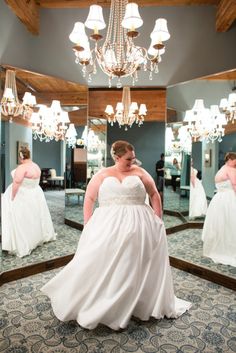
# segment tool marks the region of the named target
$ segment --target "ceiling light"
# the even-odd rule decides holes
[[[118,102],[116,106],[116,112],[114,112],[113,106],[109,105],[108,104],[105,110],[105,113],[109,123],[113,126],[113,124],[117,122],[119,124],[119,128],[124,126],[126,131],[127,130],[129,126],[130,127],[135,123],[139,125],[139,126],[143,124],[144,118],[145,117],[147,113],[147,109],[145,104],[140,104],[139,108],[137,102],[131,102],[130,88],[126,86],[123,88],[122,95],[122,102]]]
[[[161,60],[161,56],[163,53],[164,46],[163,42],[168,40],[170,37],[167,26],[167,21],[162,18],[157,19],[153,30],[151,34],[151,49],[147,50],[146,48],[135,45],[134,40],[139,34],[137,28],[142,27],[143,21],[140,16],[137,3],[128,3],[128,0],[111,0],[110,13],[108,27],[104,43],[100,47],[97,42],[103,38],[99,31],[106,27],[103,17],[102,7],[98,5],[94,5],[90,6],[90,11],[84,25],[82,22],[76,22],[69,38],[75,45],[73,48],[76,58],[75,62],[82,65],[83,76],[88,75],[88,81],[91,81],[91,74],[97,74],[97,63],[104,73],[108,75],[109,79],[109,88],[113,78],[117,78],[117,88],[122,87],[121,80],[122,77],[132,77],[133,86],[138,79],[138,71],[142,69],[149,72],[149,78],[151,81],[153,72],[158,74],[158,64]],[[95,47],[91,51],[89,41],[85,31],[85,27],[94,30],[90,37],[95,43]]]

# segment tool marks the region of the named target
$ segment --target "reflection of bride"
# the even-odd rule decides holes
[[[197,177],[197,172],[198,172],[192,165],[191,170],[191,175],[190,192],[189,213],[189,218],[194,218],[201,217],[205,216],[207,209],[207,201],[205,192],[201,181]]]
[[[40,244],[56,239],[56,235],[54,231],[52,222],[48,207],[42,190],[39,185],[40,169],[37,165],[30,160],[30,151],[25,147],[19,154],[21,165],[12,171],[13,183],[10,185],[2,196],[2,250],[5,250],[20,257],[28,255]]]
[[[232,266],[236,266],[236,152],[231,152],[226,154],[225,159],[225,164],[216,174],[215,179],[217,192],[211,201],[207,212],[202,235],[203,245],[203,255],[211,258],[214,262]]]

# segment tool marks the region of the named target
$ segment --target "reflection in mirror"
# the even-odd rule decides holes
[[[88,118],[88,124],[83,129],[77,130],[80,137],[77,142],[78,142],[74,149],[70,151],[67,150],[67,183],[65,203],[65,223],[77,228],[82,229],[83,223],[83,202],[87,184],[94,174],[96,173],[105,166],[106,156],[106,127],[107,119],[102,119]]]
[[[189,135],[182,131],[183,129],[183,125],[180,121],[175,123],[167,123],[166,126],[165,151],[165,180],[164,203],[165,210],[177,211],[185,215],[188,213],[189,203],[190,179],[190,171],[191,139],[188,139]]]
[[[83,216],[82,211],[84,196],[86,188],[87,178],[87,147],[86,143],[87,133],[87,125],[83,126],[76,126],[77,136],[77,142],[74,148],[66,148],[66,179],[65,202],[65,223],[72,226],[74,222],[79,224],[83,224]],[[87,108],[85,113],[87,116]]]
[[[235,287],[236,273],[234,267],[214,263],[211,259],[203,256],[202,230],[204,219],[204,214],[192,220],[185,213],[185,218],[188,222],[188,228],[172,235],[168,238],[170,254],[177,263],[181,264],[182,268],[186,268],[185,264],[187,263],[188,270],[191,268],[193,272],[199,273],[199,271],[210,279],[214,280],[214,277],[223,284],[231,288]],[[167,89],[167,101],[168,107],[171,107],[171,113],[168,114],[167,123],[172,125],[179,124],[186,125],[183,121],[186,111],[192,109],[196,99],[204,99],[204,104],[207,109],[212,105],[220,105],[221,98],[228,97],[235,85],[236,73],[236,69],[231,71],[180,84]],[[236,127],[235,123],[229,122],[224,126],[225,134],[221,140],[216,138],[209,142],[204,138],[198,138],[191,143],[190,163],[192,161],[195,173],[202,186],[202,201],[206,196],[208,206],[215,192],[215,175],[224,162],[223,161],[226,152],[236,151]],[[179,203],[176,203],[176,209],[172,208],[173,211],[179,212]],[[193,193],[190,188],[190,200]],[[198,192],[198,203],[200,199],[200,192]],[[180,179],[180,190],[182,184]],[[178,154],[174,156],[178,159]],[[213,274],[217,271],[217,276]],[[182,163],[182,158],[179,162]]]
[[[23,119],[22,116],[13,117],[12,122],[9,122],[9,117],[2,115],[1,127],[2,143],[4,143],[4,149],[1,148],[1,169],[2,173],[1,184],[1,191],[4,192],[7,187],[12,182],[10,172],[17,167],[17,143],[20,142],[28,143],[30,148],[33,161],[38,164],[41,170],[40,186],[42,187],[49,209],[57,236],[56,241],[45,243],[33,250],[31,254],[22,258],[11,255],[4,251],[2,256],[3,261],[4,281],[13,274],[12,270],[20,277],[23,273],[20,267],[29,266],[35,270],[37,268],[42,270],[50,262],[50,266],[55,266],[62,265],[67,257],[74,253],[78,243],[79,236],[79,232],[72,228],[68,227],[64,224],[65,194],[64,185],[66,178],[65,167],[66,163],[65,154],[65,142],[61,140],[57,141],[53,140],[49,142],[41,141],[38,138],[34,139],[30,122],[28,119]],[[15,70],[16,74],[16,83],[19,100],[21,101],[24,94],[27,89],[34,93],[38,104],[43,104],[50,105],[53,100],[60,100],[62,109],[69,109],[69,116],[72,123],[76,123],[79,119],[83,118],[83,110],[75,112],[71,108],[75,106],[86,106],[85,115],[87,120],[87,87],[52,77],[27,71],[17,68],[10,68]]]

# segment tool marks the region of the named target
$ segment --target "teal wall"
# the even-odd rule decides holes
[[[6,188],[12,181],[12,179],[10,174],[12,170],[16,168],[17,166],[17,142],[19,141],[28,143],[31,151],[32,156],[33,155],[32,144],[32,132],[31,128],[28,128],[13,122],[13,123],[6,122],[4,125],[5,125],[5,174]]]
[[[142,162],[142,167],[148,171],[153,177],[156,181],[155,163],[160,159],[160,154],[165,151],[165,123],[161,122],[145,122],[140,128],[135,124],[130,128],[126,132],[123,128],[119,128],[116,123],[113,127],[108,124],[107,127],[107,137],[108,151],[107,155],[108,165],[114,164],[111,159],[109,151],[112,144],[114,142],[121,139],[129,142],[134,145],[136,157]]]
[[[38,164],[42,170],[42,168],[51,168],[56,169],[57,175],[64,175],[60,173],[62,173],[61,166],[61,144],[63,144],[63,142],[57,142],[53,140],[54,141],[48,142],[41,142],[38,140],[33,140],[33,152],[34,150],[33,156],[34,162]]]

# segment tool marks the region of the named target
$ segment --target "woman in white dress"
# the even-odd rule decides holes
[[[101,323],[115,330],[126,327],[132,315],[143,320],[148,320],[151,316],[159,319],[165,317],[176,318],[190,308],[190,303],[175,297],[174,293],[164,225],[161,219],[162,214],[160,197],[156,189],[154,180],[145,170],[134,164],[135,158],[134,147],[125,141],[117,141],[112,145],[111,154],[115,162],[114,166],[103,169],[93,176],[87,187],[84,204],[84,229],[81,236],[76,254],[70,263],[41,289],[51,300],[53,311],[61,321],[76,320],[83,328],[92,329]],[[144,202],[148,192],[151,202],[152,208]],[[93,213],[94,203],[98,197],[99,206]]]
[[[56,239],[56,236],[47,204],[42,190],[39,185],[40,176],[41,172],[39,166],[30,160],[30,151],[26,148],[22,148],[19,154],[20,165],[12,172],[13,182],[6,190],[2,197],[2,249],[18,256],[19,258],[30,254],[37,246],[49,241]]]
[[[208,208],[206,216],[202,235],[203,245],[203,255],[212,259],[215,263],[219,263],[227,265],[236,266],[236,152],[228,152],[225,157],[225,165],[216,173],[215,180],[217,192],[212,199]]]
[[[203,187],[202,182],[197,177],[197,169],[193,168],[193,162],[191,161],[192,165],[191,167],[190,188],[189,212],[189,218],[192,219],[205,216],[207,211],[207,200],[204,188]]]

